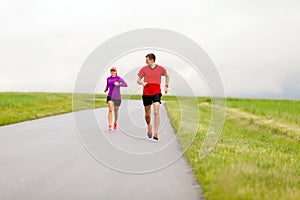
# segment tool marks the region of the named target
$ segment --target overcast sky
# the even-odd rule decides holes
[[[1,1],[0,10],[0,42],[0,91],[35,91],[58,92],[73,92],[75,81],[82,64],[91,52],[104,41],[123,32],[140,28],[160,28],[169,29],[185,35],[199,44],[207,53],[215,64],[222,78],[227,96],[236,97],[285,98],[300,99],[300,36],[300,3],[296,0],[217,0],[213,1],[195,0],[191,1],[157,0],[148,1],[134,0],[112,0],[108,1],[96,0],[92,1],[62,0],[13,0],[9,1]],[[161,58],[164,62],[159,64],[169,66],[168,62]],[[142,57],[140,67],[145,63]],[[102,92],[101,85],[98,92]],[[122,65],[119,60],[118,65]]]

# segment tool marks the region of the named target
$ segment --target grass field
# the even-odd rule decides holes
[[[37,119],[43,117],[66,113],[78,110],[102,107],[106,106],[105,99],[106,95],[102,94],[92,95],[82,94],[74,95],[74,103],[73,100],[73,93],[33,93],[11,92],[0,92],[0,126],[7,125],[19,122]],[[123,99],[141,99],[141,95],[123,95]],[[165,97],[171,100],[175,97]],[[99,100],[92,101],[93,98],[97,98]]]
[[[300,101],[289,101],[230,99],[227,100],[227,108],[226,120],[223,131],[214,149],[208,156],[203,159],[199,159],[199,152],[205,137],[210,122],[211,114],[210,102],[209,99],[199,98],[200,122],[201,125],[192,144],[185,154],[193,169],[197,180],[201,185],[204,197],[208,199],[283,199],[291,200],[300,198],[300,150],[299,131],[300,125],[296,123],[299,117],[300,109]],[[179,136],[179,141],[185,141],[186,134],[178,130],[180,123],[179,119],[181,114],[178,102],[174,101],[167,101],[167,107],[168,113],[175,128]],[[295,129],[284,129],[290,125],[295,126]],[[277,109],[278,102],[280,102],[280,115]],[[269,122],[271,118],[276,118],[276,121]]]
[[[19,122],[55,115],[65,113],[71,112],[73,110],[72,105],[72,94],[68,93],[17,93],[7,92],[5,93],[0,93],[0,126],[6,125]],[[79,95],[82,97],[79,102],[80,102],[76,108],[77,110],[90,108],[94,107],[93,101],[90,101],[85,98],[85,95]],[[97,107],[106,106],[105,101],[96,101],[95,106]]]
[[[300,124],[300,101],[294,100],[275,100],[243,99],[238,99],[231,98],[227,99],[227,105],[234,108],[238,108],[253,114],[261,116],[266,116],[270,118],[283,120],[287,123],[293,123]]]

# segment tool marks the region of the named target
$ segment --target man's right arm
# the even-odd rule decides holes
[[[139,77],[138,76],[137,83],[140,85],[144,86],[148,83],[141,81],[143,80]]]
[[[147,83],[143,81],[142,82],[142,78],[143,78],[145,74],[143,68],[139,71],[138,76],[137,83],[140,85],[145,86]]]

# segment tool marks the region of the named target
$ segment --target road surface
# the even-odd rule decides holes
[[[120,111],[119,130],[110,132],[106,130],[107,124],[107,108],[83,111],[49,117],[31,121],[0,127],[0,200],[83,200],[107,200],[111,199],[136,200],[147,199],[151,200],[202,199],[200,187],[195,180],[191,168],[183,156],[177,156],[182,154],[176,136],[162,105],[160,110],[161,116],[160,141],[156,143],[146,138],[146,128],[143,116],[143,107],[140,101],[127,101],[123,100]],[[95,119],[89,119],[92,115]],[[93,124],[96,120],[97,125]]]

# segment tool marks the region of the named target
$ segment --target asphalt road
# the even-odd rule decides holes
[[[161,115],[160,141],[157,143],[146,138],[146,128],[143,116],[143,107],[140,101],[123,101],[120,110],[119,131],[107,131],[107,108],[89,110],[49,117],[41,119],[0,127],[0,200],[69,200],[131,199],[167,200],[186,199],[202,199],[200,187],[195,181],[191,168],[183,156],[175,134],[163,106],[160,111]]]

